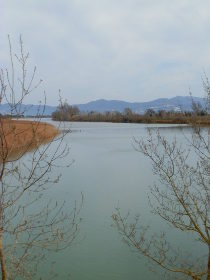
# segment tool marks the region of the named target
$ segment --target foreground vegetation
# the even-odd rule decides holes
[[[3,118],[5,119],[0,119],[0,136],[2,144],[0,150],[1,154],[4,153],[4,157],[10,158],[10,157],[20,153],[27,148],[28,151],[32,150],[32,149],[37,147],[41,144],[46,143],[50,141],[59,134],[59,130],[53,126],[49,124],[36,121],[17,120],[13,120],[8,118]]]
[[[51,193],[51,187],[59,182],[60,177],[59,166],[59,162],[65,158],[69,151],[68,147],[64,142],[64,137],[70,130],[60,131],[51,125],[42,122],[41,118],[44,113],[40,109],[33,121],[22,120],[25,111],[23,105],[26,97],[34,92],[39,86],[42,80],[36,78],[36,67],[30,69],[29,60],[29,53],[25,52],[21,36],[19,43],[20,51],[17,53],[13,53],[10,38],[8,38],[9,48],[9,65],[5,68],[0,69],[0,105],[7,103],[9,106],[9,116],[0,116],[0,278],[3,280],[26,279],[24,280],[39,279],[55,279],[56,275],[52,268],[47,269],[49,262],[49,251],[55,253],[63,250],[69,247],[77,236],[79,229],[80,219],[79,215],[82,203],[78,206],[75,201],[71,208],[68,196],[68,206],[63,199],[58,198],[58,201],[50,199]],[[44,262],[46,261],[46,270],[39,276],[39,268]],[[44,95],[44,104],[47,102]],[[62,192],[60,186],[58,191]],[[64,275],[63,279],[68,279]],[[45,143],[45,146],[39,145]]]
[[[149,203],[152,213],[158,216],[164,221],[176,232],[180,231],[184,235],[192,238],[195,246],[198,244],[206,250],[204,256],[194,255],[192,248],[187,252],[180,248],[170,240],[166,232],[151,232],[150,225],[145,225],[139,214],[132,216],[129,211],[125,216],[119,207],[116,208],[112,216],[114,224],[117,230],[125,243],[140,256],[144,256],[151,266],[162,268],[163,273],[161,279],[181,279],[204,280],[210,280],[210,170],[210,126],[203,128],[200,125],[204,119],[209,126],[210,98],[210,84],[208,78],[204,76],[203,83],[206,103],[204,110],[198,105],[192,104],[193,113],[186,117],[191,121],[191,128],[188,135],[185,134],[185,142],[178,141],[176,136],[171,140],[158,129],[156,130],[148,129],[148,134],[146,138],[135,139],[134,143],[135,149],[149,159],[152,165],[152,171],[157,179],[150,188],[149,196]]]
[[[144,114],[140,114],[133,112],[130,108],[126,108],[123,113],[117,112],[118,111],[101,113],[93,111],[88,113],[82,112],[75,106],[71,106],[66,103],[60,105],[56,111],[52,115],[52,119],[56,121],[65,121],[88,122],[102,122],[125,123],[155,123],[182,124],[197,123],[201,125],[210,125],[210,116],[205,110],[201,110],[190,112],[175,112],[171,111],[167,112],[162,110],[157,112],[149,108]]]

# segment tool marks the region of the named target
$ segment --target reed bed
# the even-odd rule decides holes
[[[50,124],[37,121],[16,120],[8,119],[0,119],[0,143],[1,161],[17,154],[22,154],[28,151],[30,151],[36,148],[40,145],[51,141],[59,134],[59,130],[57,128]]]

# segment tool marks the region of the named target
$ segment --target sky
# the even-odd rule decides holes
[[[190,88],[194,96],[203,96],[202,83],[202,74],[210,75],[210,0],[204,0],[104,0],[0,0],[0,57],[1,67],[9,67],[9,52],[7,36],[9,33],[14,53],[19,53],[19,36],[22,35],[25,50],[30,52],[30,60],[28,66],[28,74],[32,71],[34,64],[37,68],[37,80],[43,79],[41,86],[28,97],[27,103],[36,103],[43,98],[43,92],[46,92],[48,105],[58,105],[59,94],[71,104],[84,103],[101,98],[139,102],[180,95],[187,96]]]

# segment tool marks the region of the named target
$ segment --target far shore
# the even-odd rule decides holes
[[[156,111],[152,109],[148,109],[144,114],[134,112],[129,108],[125,108],[123,112],[115,111],[98,112],[96,111],[85,112],[81,112],[77,106],[72,106],[67,103],[62,104],[62,106],[59,106],[56,111],[52,113],[52,120],[57,121],[64,121],[87,122],[101,122],[124,123],[137,123],[160,124],[196,124],[208,126],[210,125],[210,116],[208,113],[207,109],[200,108],[199,106],[195,105],[193,111],[178,112],[176,111],[166,111],[162,110]]]
[[[180,125],[184,124],[189,125],[196,124],[202,126],[210,126],[210,115],[204,116],[195,116],[191,117],[179,116],[174,116],[169,118],[147,117],[144,116],[136,118],[131,118],[122,116],[114,117],[108,117],[101,115],[96,116],[96,115],[83,116],[81,115],[75,115],[68,118],[52,118],[53,121],[70,122],[97,122],[118,123],[132,123],[136,124],[140,123],[145,124],[175,124]]]

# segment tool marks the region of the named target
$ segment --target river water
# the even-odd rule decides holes
[[[149,185],[153,184],[157,179],[152,172],[151,163],[141,154],[133,148],[133,137],[146,139],[148,125],[142,124],[84,123],[66,123],[67,128],[71,128],[72,132],[66,136],[65,141],[71,148],[68,156],[61,162],[64,166],[69,162],[74,161],[69,168],[62,168],[62,177],[57,188],[56,196],[67,201],[70,209],[74,200],[79,200],[81,191],[84,195],[84,202],[81,214],[82,219],[78,238],[70,248],[63,252],[49,256],[49,260],[55,261],[54,269],[58,274],[60,279],[68,279],[64,275],[67,271],[73,280],[152,280],[161,280],[162,276],[150,270],[146,261],[131,248],[126,245],[117,231],[112,225],[111,215],[117,205],[125,215],[128,210],[133,215],[140,213],[144,225],[151,225],[151,230],[158,233],[162,230],[166,230],[169,241],[177,247],[203,252],[199,245],[193,246],[191,237],[170,228],[158,217],[151,214],[148,202]],[[175,125],[150,125],[150,127],[157,128],[171,140],[175,135],[179,141],[184,141],[183,131]],[[47,264],[41,268],[41,274],[47,274]],[[186,128],[185,135],[190,132]]]

